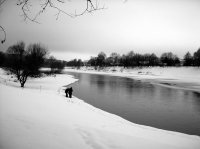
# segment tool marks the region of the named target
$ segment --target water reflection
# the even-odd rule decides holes
[[[191,99],[195,108],[198,110],[199,114],[198,116],[200,117],[200,93],[196,92],[192,92],[193,95],[197,98],[198,98],[198,100],[192,99]]]
[[[200,99],[200,93],[196,92],[192,92],[194,95]]]
[[[99,75],[95,74],[73,73],[67,73],[75,76],[79,81],[73,84],[74,92],[75,96],[82,99],[91,104],[106,111],[119,115],[122,117],[135,123],[152,126],[158,128],[176,131],[192,134],[200,135],[200,94],[194,92],[163,87],[158,85],[154,85],[146,82],[138,81],[129,78],[125,78],[112,76]]]

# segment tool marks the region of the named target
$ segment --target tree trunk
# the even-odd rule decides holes
[[[21,87],[23,88],[24,87],[24,83],[19,82],[21,83]]]
[[[25,75],[21,75],[20,80],[21,87],[23,88],[28,76],[24,74]]]

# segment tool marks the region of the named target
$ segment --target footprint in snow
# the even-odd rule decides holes
[[[89,132],[80,128],[77,128],[77,130],[80,135],[83,139],[85,143],[91,147],[93,149],[103,149],[108,148],[104,146],[104,145],[97,142],[98,141],[95,137],[94,135],[93,135]]]

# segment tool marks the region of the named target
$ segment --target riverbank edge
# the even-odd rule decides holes
[[[150,84],[158,85],[164,87],[176,89],[187,90],[187,91],[191,91],[195,92],[200,93],[200,82],[194,81],[190,82],[190,80],[186,81],[187,80],[179,79],[174,77],[174,78],[166,76],[161,76],[151,75],[145,74],[147,75],[139,75],[129,73],[117,72],[109,72],[97,71],[85,70],[77,69],[73,69],[69,67],[65,67],[65,69],[61,72],[63,73],[68,72],[85,73],[91,74],[106,75],[119,77],[123,77],[132,79],[137,80],[143,82],[152,83]]]

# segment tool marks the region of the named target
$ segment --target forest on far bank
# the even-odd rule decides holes
[[[115,52],[111,53],[108,57],[104,52],[100,52],[96,57],[92,57],[88,60],[83,62],[81,59],[74,59],[70,61],[66,62],[66,66],[78,67],[85,66],[104,67],[118,66],[127,67],[139,67],[168,66],[195,66],[199,67],[200,65],[200,49],[197,50],[197,51],[192,54],[188,52],[184,55],[183,59],[181,59],[176,55],[171,52],[167,52],[163,53],[159,58],[155,53],[147,54],[133,53],[135,52],[131,51],[126,54],[121,55]]]

